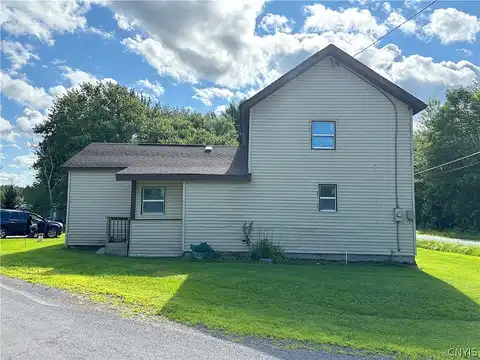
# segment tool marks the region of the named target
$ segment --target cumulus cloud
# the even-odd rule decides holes
[[[53,33],[73,32],[78,29],[85,29],[87,21],[84,15],[88,10],[88,2],[78,2],[66,0],[62,1],[27,1],[5,0],[2,3],[2,16],[0,16],[0,26],[11,34],[16,36],[25,35],[30,35],[50,44],[54,44]]]
[[[306,31],[317,31],[356,32],[368,34],[371,34],[378,37],[384,35],[388,30],[386,25],[378,22],[376,17],[371,14],[369,10],[361,10],[357,8],[351,8],[338,11],[328,8],[322,4],[306,5],[304,9],[306,16],[304,27]]]
[[[2,52],[4,52],[6,56],[11,62],[11,69],[16,71],[20,69],[29,62],[30,59],[41,60],[36,54],[32,53],[32,47],[29,45],[22,45],[21,43],[2,40],[1,45]]]
[[[21,104],[37,110],[48,108],[51,104],[53,99],[42,87],[34,87],[26,81],[22,79],[15,79],[5,72],[0,72],[0,79],[2,94],[6,96],[9,99]]]
[[[33,153],[29,153],[29,154],[18,156],[13,159],[13,165],[15,165],[20,168],[29,168],[34,164],[37,159],[37,156]]]
[[[217,106],[214,110],[214,112],[216,115],[220,115],[224,113],[227,107],[227,105],[221,105]]]
[[[13,184],[20,186],[24,186],[32,184],[34,179],[34,174],[32,170],[26,170],[19,172],[5,172],[3,169],[0,173],[0,185],[4,185]]]
[[[229,101],[236,100],[240,100],[246,97],[246,93],[239,91],[233,91],[226,88],[210,87],[208,88],[194,88],[194,94],[191,98],[201,101],[204,105],[211,106],[213,105],[212,101],[217,98],[222,99]]]
[[[148,79],[145,79],[137,81],[137,85],[142,89],[146,91],[151,96],[153,100],[157,101],[159,97],[163,95],[165,91],[164,87],[157,81],[153,82],[155,83],[150,82]]]
[[[401,14],[395,11],[389,13],[389,15],[386,21],[386,22],[389,26],[394,27],[398,26],[407,20],[406,19],[402,14]],[[411,20],[403,24],[398,30],[408,34],[414,34],[417,30],[418,32],[418,26],[414,19]]]
[[[477,33],[480,32],[480,20],[475,15],[471,15],[453,8],[448,8],[446,9],[436,9],[432,14],[429,22],[424,28],[424,32],[428,35],[434,37],[438,37],[443,44],[447,44],[455,42],[475,42]]]
[[[46,120],[46,116],[43,115],[40,111],[34,110],[27,108],[23,109],[23,115],[16,117],[16,126],[18,130],[24,133],[32,134],[34,127],[41,124]]]
[[[282,32],[286,33],[290,33],[293,31],[293,27],[296,23],[291,19],[289,19],[285,16],[271,13],[267,13],[262,19],[259,25],[265,32],[270,33]]]

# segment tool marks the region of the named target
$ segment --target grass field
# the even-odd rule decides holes
[[[160,315],[183,323],[198,324],[232,333],[352,347],[357,349],[412,358],[448,358],[447,349],[454,347],[480,347],[480,257],[419,249],[417,260],[419,268],[378,264],[332,264],[276,265],[247,262],[220,262],[198,263],[180,259],[149,259],[100,256],[88,251],[66,250],[60,240],[47,240],[42,243],[21,240],[1,240],[1,274],[52,286],[88,296],[95,301],[108,301],[137,312]]]
[[[417,247],[427,249],[439,251],[456,253],[475,256],[480,257],[480,246],[472,246],[466,245],[450,242],[445,242],[429,240],[425,240],[417,239]]]

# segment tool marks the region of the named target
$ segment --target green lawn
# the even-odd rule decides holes
[[[454,238],[467,240],[480,241],[480,236],[479,234],[475,234],[471,232],[464,232],[453,230],[448,230],[428,229],[421,229],[416,232],[419,234],[430,235],[450,238]]]
[[[378,264],[334,264],[274,265],[245,262],[224,262],[196,263],[179,259],[158,259],[124,258],[95,255],[91,252],[65,249],[60,240],[47,240],[41,244],[27,239],[26,252],[24,240],[1,240],[1,273],[7,275],[68,290],[80,294],[86,294],[96,301],[109,301],[126,306],[135,311],[161,315],[174,320],[191,324],[199,324],[233,333],[345,346],[377,352],[415,358],[448,358],[446,351],[452,347],[480,347],[480,257],[420,249],[417,258],[419,268]]]
[[[452,242],[435,241],[431,240],[425,240],[417,239],[417,247],[425,249],[447,252],[458,253],[462,254],[475,256],[480,257],[480,246],[472,246],[460,244]]]

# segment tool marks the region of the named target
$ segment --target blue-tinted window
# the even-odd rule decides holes
[[[312,132],[311,147],[314,149],[335,149],[336,124],[332,121],[312,121]]]
[[[149,188],[145,187],[147,188],[142,188],[142,213],[165,213],[165,187],[153,188]]]

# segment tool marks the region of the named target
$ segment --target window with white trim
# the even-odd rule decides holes
[[[319,184],[318,195],[319,193],[319,211],[326,211],[333,212],[337,211],[337,186],[334,184]]]
[[[142,213],[152,213],[165,214],[165,187],[142,187]]]
[[[334,150],[336,145],[336,125],[335,121],[312,121],[311,128],[311,149],[321,149]]]

